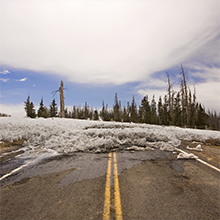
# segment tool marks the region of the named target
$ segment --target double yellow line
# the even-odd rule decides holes
[[[110,187],[111,179],[111,169],[112,153],[109,153],[108,165],[106,177],[106,181],[105,196],[103,214],[103,220],[110,220],[110,214],[111,196],[111,185]],[[118,176],[117,163],[116,154],[117,153],[113,152],[114,166],[114,198],[115,212],[115,216],[116,220],[123,220],[122,213],[121,203],[119,186]]]

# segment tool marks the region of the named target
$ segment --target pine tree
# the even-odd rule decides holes
[[[115,93],[115,99],[113,108],[114,112],[114,121],[120,121],[119,109],[119,105],[117,95],[117,93]]]
[[[174,119],[174,125],[179,126],[183,125],[182,124],[181,115],[181,102],[180,93],[178,92],[174,100],[174,117],[173,115]]]
[[[84,118],[87,119],[88,117],[89,110],[87,109],[89,108],[87,102],[85,102],[84,113]]]
[[[158,121],[159,125],[161,125],[163,120],[163,108],[162,99],[160,95],[158,103]]]
[[[91,105],[91,110],[89,110],[89,119],[92,120],[93,120],[94,110],[93,112],[93,107]]]
[[[55,101],[55,98],[54,98],[51,103],[49,113],[50,117],[57,117],[58,110],[57,105]]]
[[[139,107],[140,111],[139,109],[140,121],[143,123],[151,123],[151,112],[150,105],[148,100],[148,96],[144,96],[143,100],[142,98],[140,109]]]
[[[121,121],[123,114],[122,108],[121,105],[121,101],[119,101],[119,120]]]
[[[66,107],[64,110],[64,114],[65,118],[69,118],[68,109]]]
[[[106,120],[105,113],[106,115],[105,108],[104,99],[102,102],[102,107],[101,116],[102,120],[106,121],[104,120]]]
[[[44,106],[43,102],[43,98],[41,98],[40,106],[38,110],[38,114],[37,112],[38,117],[42,117],[47,118],[49,117],[49,112],[46,106]]]
[[[133,97],[131,107],[131,122],[137,122],[137,106],[136,105],[134,95]]]
[[[49,116],[49,112],[46,106],[44,106],[42,114],[43,119],[44,118],[48,118]]]
[[[123,108],[123,121],[125,122],[129,122],[129,117],[128,112],[125,106]]]
[[[36,115],[33,102],[31,102],[30,105],[30,113],[29,117],[34,118],[36,118]]]
[[[26,112],[26,116],[28,117],[35,118],[36,116],[33,102],[30,102],[30,97],[29,95],[25,103],[24,101],[25,104],[25,107],[24,108]]]
[[[43,98],[41,98],[41,101],[39,105],[38,114],[37,112],[38,117],[43,117],[44,106],[43,102]]]
[[[130,104],[131,103],[127,102],[127,112],[128,118],[128,122],[131,122],[131,109]]]
[[[150,110],[151,108],[151,124],[158,124],[158,119],[156,109],[156,104],[155,97],[154,94],[151,102]]]
[[[189,122],[188,126],[192,128],[194,128],[195,124],[195,115],[196,111],[195,107],[196,105],[195,101],[196,103],[195,98],[196,98],[195,95],[195,91],[193,97],[192,96],[190,88],[189,89],[189,97],[188,106]]]
[[[220,130],[220,112],[218,113],[215,111],[210,111],[209,109],[208,114],[209,115],[208,124],[209,128],[213,130]]]
[[[98,115],[98,111],[96,109],[94,112],[94,120],[98,120],[99,119]]]
[[[193,128],[195,126],[196,116],[196,103],[197,105],[196,100],[196,87],[194,86],[193,103],[192,101],[191,111],[192,125]]]
[[[199,104],[197,104],[197,111],[196,124],[197,128],[204,129],[207,124],[208,124],[208,118],[209,118],[206,112],[205,111],[204,107],[202,107],[201,103]]]
[[[30,117],[31,110],[30,107],[30,97],[29,95],[27,99],[25,103],[24,101],[25,107],[24,108],[26,112],[26,116],[29,117]]]
[[[164,98],[163,111],[163,115],[162,124],[165,125],[169,125],[169,119],[168,104],[169,106],[167,96],[166,94]]]

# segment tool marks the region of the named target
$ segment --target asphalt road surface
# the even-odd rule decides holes
[[[34,164],[27,166],[15,173],[1,180],[1,193],[0,195],[1,219],[103,219],[121,219],[116,214],[118,207],[114,204],[118,203],[116,194],[115,183],[116,175],[114,172],[117,167],[118,186],[118,191],[120,195],[121,217],[124,219],[188,219],[220,219],[220,207],[219,172],[216,171],[195,160],[176,160],[177,155],[170,152],[166,152],[155,149],[154,151],[134,152],[115,152],[117,162],[114,163],[113,159],[114,153],[97,154],[77,153],[69,155],[59,156],[52,159],[45,160],[38,164]],[[1,165],[1,175],[8,172],[23,161],[11,161]],[[109,177],[109,205],[106,196],[108,174],[107,170],[111,170]],[[105,210],[104,205],[109,206],[109,217],[104,215]]]

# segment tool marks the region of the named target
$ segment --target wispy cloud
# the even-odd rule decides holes
[[[11,79],[7,78],[9,79],[1,78],[0,77],[0,81],[5,82],[7,82]]]

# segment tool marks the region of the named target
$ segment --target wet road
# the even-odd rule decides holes
[[[123,219],[220,219],[220,209],[219,173],[194,160],[176,160],[176,156],[171,152],[166,152],[155,149],[154,151],[132,152],[116,152],[118,176],[122,213]],[[1,197],[0,201],[1,211],[1,219],[103,219],[103,211],[105,198],[106,184],[106,176],[109,158],[109,154],[98,154],[76,153],[71,155],[61,156],[43,161],[36,165],[31,165],[6,178],[1,181]],[[111,164],[112,172],[110,179],[110,219],[115,219],[114,174],[113,176],[114,164],[112,160]],[[9,166],[4,165],[1,172],[4,173],[4,167],[9,172]]]

